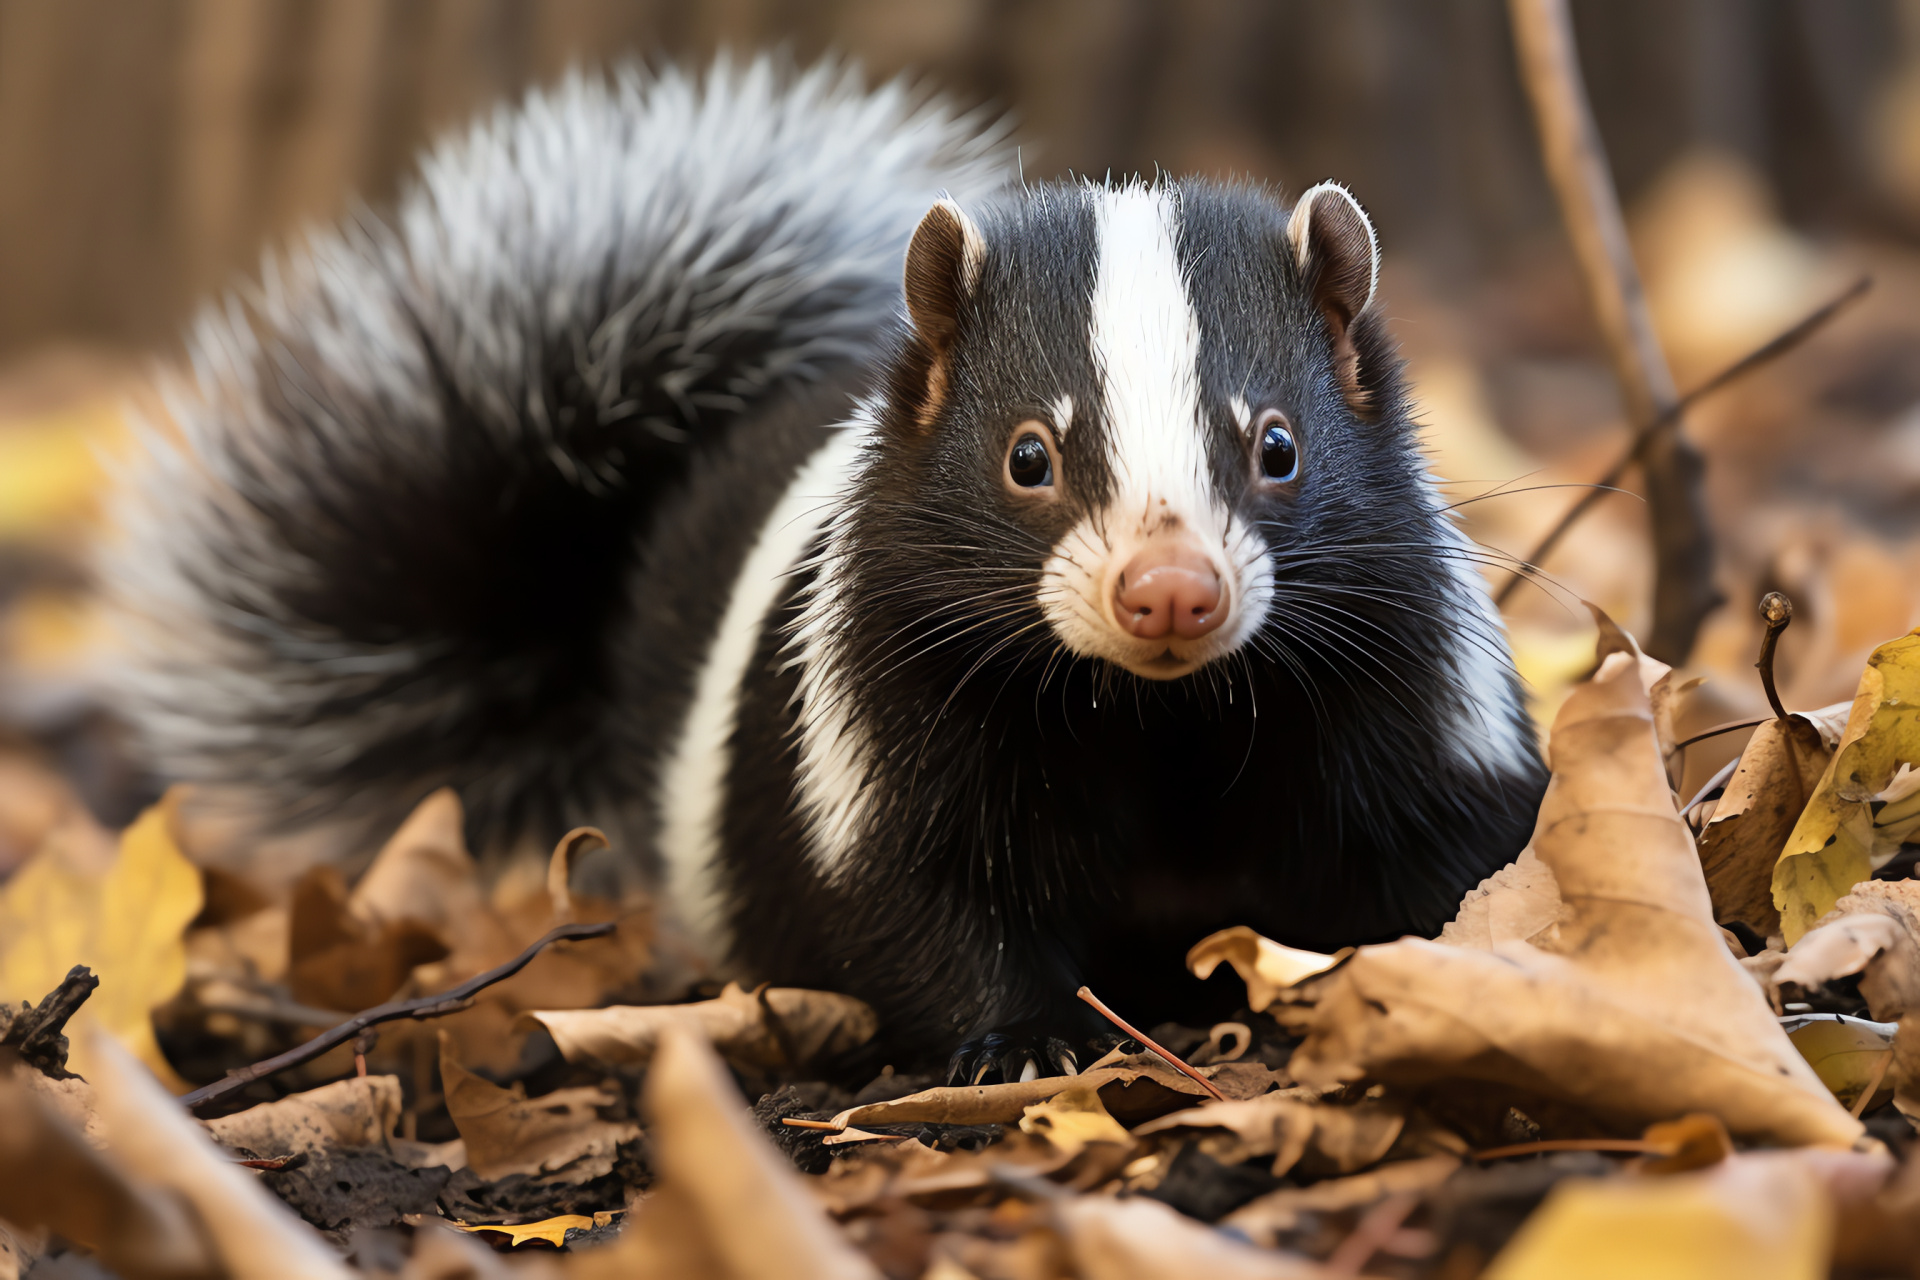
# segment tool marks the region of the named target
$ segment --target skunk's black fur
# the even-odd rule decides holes
[[[1239,923],[1317,949],[1438,929],[1470,888],[1523,844],[1544,779],[1495,617],[1423,468],[1394,352],[1377,314],[1328,283],[1368,232],[1312,241],[1265,190],[1185,182],[1156,188],[1040,187],[984,200],[992,139],[888,91],[868,99],[822,71],[790,83],[762,64],[709,79],[573,83],[438,153],[392,228],[368,221],[285,265],[255,300],[201,326],[194,387],[174,397],[187,448],[158,439],[131,497],[117,580],[149,647],[134,703],[163,770],[249,792],[282,821],[344,812],[382,823],[439,784],[459,787],[481,841],[549,840],[576,821],[600,822],[671,888],[686,919],[747,976],[848,990],[872,1000],[903,1053],[944,1054],[965,1040],[1003,1071],[1092,1032],[1072,994],[1083,980],[1144,1022],[1200,1008],[1180,956],[1207,931]],[[1172,235],[1170,341],[1198,342],[1178,390],[1198,407],[1191,440],[1247,633],[1188,676],[1146,680],[1077,639],[1058,549],[1118,546],[1125,496],[1157,482],[1118,401],[1133,358],[1097,335],[1134,322],[1111,262],[1142,225]],[[897,323],[902,249],[940,187],[955,192],[952,296],[915,302],[916,329]],[[1009,430],[1053,421],[1063,473],[1057,502],[1031,503],[1002,480]],[[1306,458],[1297,481],[1267,485],[1248,469],[1248,408],[1285,410]]]

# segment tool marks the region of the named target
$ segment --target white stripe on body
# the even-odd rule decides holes
[[[732,586],[732,592],[697,679],[693,697],[673,753],[661,775],[657,799],[661,817],[659,842],[670,898],[695,942],[715,960],[726,954],[729,932],[715,867],[720,848],[720,824],[731,757],[729,742],[736,726],[740,688],[762,636],[770,610],[838,502],[866,440],[862,429],[842,428],[806,462],[769,515]]]

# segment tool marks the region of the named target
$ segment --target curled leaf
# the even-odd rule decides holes
[[[855,998],[836,993],[793,988],[761,988],[750,992],[730,982],[718,998],[689,1004],[533,1011],[522,1018],[543,1025],[569,1062],[592,1060],[610,1064],[644,1064],[650,1060],[664,1031],[675,1026],[699,1033],[729,1060],[765,1070],[799,1067],[838,1055],[867,1042],[878,1031],[878,1019],[870,1007]]]
[[[1235,926],[1209,935],[1190,949],[1185,960],[1189,969],[1201,980],[1208,978],[1222,961],[1231,965],[1248,987],[1249,1007],[1257,1012],[1267,1009],[1279,991],[1334,966],[1347,952],[1325,955],[1283,946],[1243,926]]]

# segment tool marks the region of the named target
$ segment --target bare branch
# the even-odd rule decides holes
[[[1631,421],[1650,422],[1669,414],[1667,426],[1654,433],[1640,454],[1652,519],[1656,558],[1654,622],[1645,651],[1671,664],[1685,660],[1703,617],[1721,601],[1713,583],[1712,545],[1701,496],[1702,459],[1681,434],[1677,392],[1653,327],[1621,211],[1579,69],[1567,0],[1508,0],[1521,76],[1531,102],[1546,166]]]
[[[406,1018],[423,1020],[456,1012],[469,1006],[472,997],[480,991],[519,972],[552,942],[605,936],[618,928],[617,921],[588,924],[567,924],[552,929],[510,961],[482,973],[442,993],[405,1001],[392,1001],[364,1011],[285,1053],[228,1073],[225,1077],[182,1096],[179,1101],[190,1110],[198,1109],[250,1083],[314,1059],[339,1044],[355,1039],[364,1029],[380,1023]]]

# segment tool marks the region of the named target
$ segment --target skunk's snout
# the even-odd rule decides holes
[[[1226,591],[1213,560],[1189,541],[1151,543],[1135,554],[1114,582],[1113,616],[1120,627],[1134,637],[1151,640],[1171,635],[1184,640],[1196,640],[1221,626],[1230,612]]]

